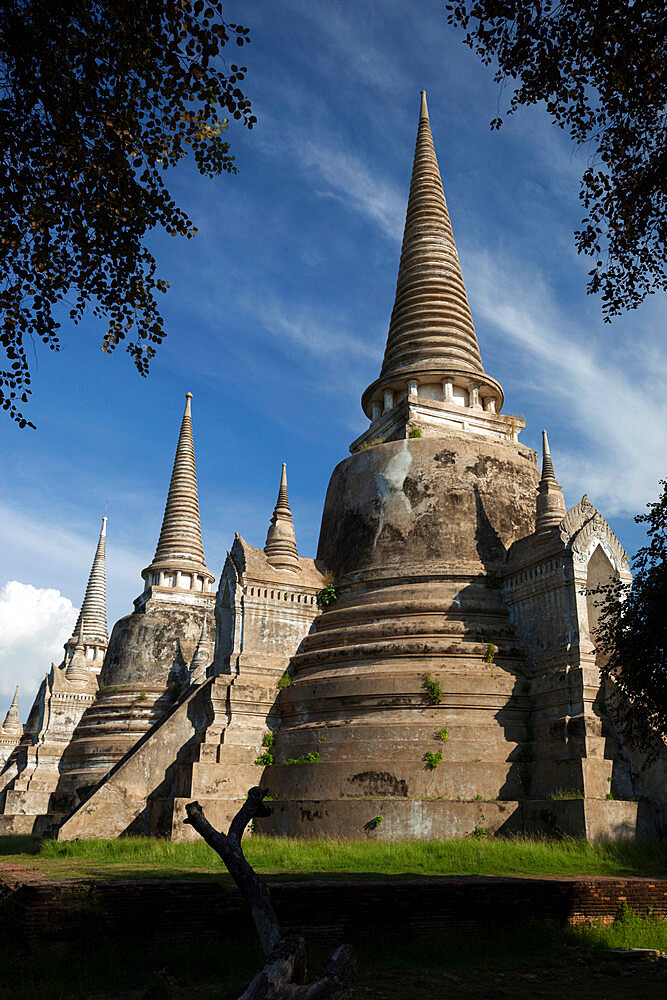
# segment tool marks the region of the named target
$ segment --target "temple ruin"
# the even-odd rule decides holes
[[[315,560],[298,552],[284,466],[264,548],[255,548],[236,534],[214,594],[200,529],[190,393],[186,401],[160,537],[132,612],[115,625],[107,645],[104,593],[104,525],[81,612],[62,664],[46,675],[22,735],[13,705],[2,732],[16,735],[0,778],[0,831],[50,833],[64,839],[150,833],[182,840],[196,834],[183,823],[185,802],[198,798],[214,826],[228,822],[249,787],[261,783],[270,789],[272,814],[256,828],[275,835],[404,838],[432,838],[524,832],[599,838],[651,838],[665,834],[665,754],[648,769],[619,736],[601,683],[595,644],[596,606],[588,591],[611,577],[630,582],[628,557],[606,521],[585,496],[568,512],[544,431],[541,457],[518,440],[525,421],[505,413],[502,385],[485,371],[463,280],[423,94],[394,306],[381,371],[361,397],[368,424],[331,475]]]

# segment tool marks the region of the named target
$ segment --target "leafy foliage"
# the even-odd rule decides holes
[[[434,752],[430,751],[424,754],[423,759],[429,770],[435,770],[439,765],[443,759],[443,755],[441,751]]]
[[[650,292],[666,289],[667,205],[666,167],[667,145],[667,12],[661,0],[621,3],[542,0],[452,0],[446,5],[448,21],[466,31],[464,41],[488,65],[496,63],[495,81],[514,85],[506,114],[543,101],[554,123],[567,130],[575,144],[587,146],[591,154],[581,182],[580,199],[586,214],[574,238],[578,251],[595,259],[589,275],[588,292],[600,294],[605,321],[629,308],[636,308]],[[502,117],[494,120],[491,128],[501,128]]]
[[[275,744],[275,736],[271,731],[264,734],[262,741],[262,745],[265,749],[257,758],[255,761],[255,765],[266,766],[270,766],[274,764],[274,757],[272,751],[272,749]]]
[[[281,691],[292,685],[293,681],[293,672],[288,666],[288,668],[281,677],[278,682],[278,687]]]
[[[171,198],[163,174],[191,153],[199,171],[206,177],[237,170],[223,135],[229,121],[220,117],[222,111],[251,129],[256,120],[239,85],[247,69],[233,63],[223,72],[222,51],[230,41],[241,47],[250,41],[248,28],[224,22],[221,0],[36,0],[9,0],[0,6],[0,145],[3,151],[0,185],[0,341],[7,367],[0,374],[0,403],[21,426],[32,425],[20,412],[30,393],[31,375],[26,346],[40,339],[52,350],[60,349],[58,332],[63,305],[69,308],[69,319],[78,324],[90,303],[93,316],[107,320],[101,349],[110,352],[123,340],[140,374],[147,375],[149,363],[165,334],[155,295],[169,285],[156,274],[156,262],[143,240],[157,226],[171,235],[194,237],[197,228]]]
[[[635,522],[647,524],[648,544],[639,549],[633,561],[634,580],[630,589],[619,580],[604,584],[589,592],[599,596],[599,617],[595,638],[597,647],[604,654],[601,672],[613,692],[610,697],[616,721],[637,747],[652,760],[667,737],[667,570],[667,480],[662,480],[662,496],[656,501],[647,505],[648,513],[635,515]]]
[[[337,593],[332,582],[328,582],[324,588],[317,593],[316,598],[317,605],[321,610],[325,610],[337,601]]]
[[[423,677],[423,685],[428,695],[429,699],[432,704],[440,704],[442,701],[442,690],[438,681],[426,673]]]
[[[287,758],[282,763],[286,765],[309,763],[315,763],[320,762],[320,752],[310,752],[295,758]]]

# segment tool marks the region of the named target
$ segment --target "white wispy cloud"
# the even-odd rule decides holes
[[[36,587],[13,579],[0,589],[0,699],[8,705],[16,685],[19,684],[20,716],[25,721],[37,688],[52,661],[60,663],[63,653],[63,646],[71,634],[79,611],[58,589]]]
[[[299,145],[300,159],[304,167],[318,176],[322,194],[333,197],[346,204],[353,211],[360,212],[379,227],[384,234],[392,240],[397,241],[401,239],[406,209],[406,194],[400,192],[394,185],[378,176],[377,171],[355,154],[336,145],[324,135],[314,139],[306,139]]]
[[[373,360],[377,357],[378,343],[371,339],[354,336],[344,330],[343,319],[338,323],[323,319],[316,311],[304,304],[288,305],[275,299],[245,298],[240,303],[260,320],[269,333],[287,342],[286,350],[292,355],[294,345],[321,359],[337,359],[347,364],[359,358]]]
[[[647,313],[664,311],[664,302],[655,301],[639,316],[635,314],[622,320],[622,335],[617,327],[598,332],[590,318],[573,316],[565,304],[561,305],[540,270],[520,261],[484,251],[467,251],[468,281],[477,317],[492,325],[507,343],[512,356],[526,359],[525,390],[538,399],[554,421],[556,435],[562,428],[577,439],[577,446],[564,445],[556,458],[558,476],[569,492],[588,493],[607,515],[632,514],[656,494],[657,481],[664,472],[664,456],[667,449],[667,401],[661,389],[667,378],[667,364],[649,330],[665,328],[664,314],[655,324],[646,323]],[[637,363],[638,352],[642,357],[642,364]]]

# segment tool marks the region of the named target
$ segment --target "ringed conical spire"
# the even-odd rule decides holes
[[[372,417],[373,403],[383,399],[384,390],[394,391],[394,403],[404,393],[409,380],[413,386],[408,392],[417,392],[416,386],[442,383],[445,402],[454,390],[445,388],[445,381],[460,385],[465,392],[475,386],[475,400],[489,400],[497,413],[502,404],[502,388],[484,372],[461,270],[432,137],[425,91],[422,91],[419,123],[394,306],[390,323],[381,376],[364,393],[362,404],[367,416]]]
[[[170,573],[172,581],[165,584],[194,590],[197,576],[201,582],[211,583],[214,578],[206,566],[201,533],[191,411],[192,394],[188,391],[173,467],[171,479],[160,534],[153,561],[141,574],[148,584],[152,573],[163,583],[167,582],[160,575],[161,571]],[[184,582],[184,575],[190,577],[190,583]]]
[[[542,430],[543,451],[542,470],[536,505],[536,532],[548,530],[560,524],[566,513],[566,508],[561,485],[557,482],[550,453],[548,438],[546,430]]]
[[[2,728],[3,732],[11,734],[15,734],[20,732],[21,728],[18,705],[18,694],[19,688],[17,684],[13,699],[4,721]]]
[[[283,463],[278,497],[269,528],[264,549],[269,562],[274,568],[295,571],[299,570],[298,552],[295,539],[293,520],[288,499],[286,469],[286,463]]]
[[[85,684],[95,675],[95,671],[89,670],[87,666],[84,641],[81,627],[75,637],[73,637],[74,643],[73,651],[66,670],[66,676],[67,680],[74,684],[81,683]]]
[[[67,645],[73,645],[77,636],[81,634],[85,643],[91,645],[107,646],[108,640],[106,593],[105,552],[107,518],[106,513],[102,519],[102,524],[97,546],[82,605],[70,640]]]

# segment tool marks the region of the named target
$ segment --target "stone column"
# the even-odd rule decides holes
[[[412,395],[417,396],[418,394],[418,383],[417,379],[408,379],[408,395]]]
[[[453,383],[451,379],[444,379],[442,385],[443,383],[443,399],[445,402],[449,402],[453,401]]]
[[[382,416],[383,406],[382,402],[378,400],[372,402],[372,421],[374,422]]]
[[[393,408],[394,404],[394,391],[391,389],[384,389],[384,407],[383,412],[386,413],[390,412]]]

